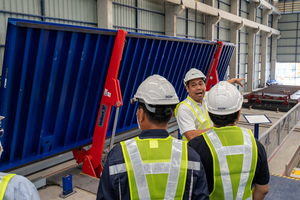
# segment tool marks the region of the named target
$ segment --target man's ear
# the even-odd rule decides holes
[[[185,87],[188,93],[189,93],[189,88],[187,84]]]
[[[139,114],[139,119],[141,123],[145,118],[146,114],[144,110],[144,108],[141,108],[138,114]]]

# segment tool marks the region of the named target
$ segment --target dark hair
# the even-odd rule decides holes
[[[225,126],[231,124],[233,124],[236,120],[238,116],[239,111],[236,112],[231,114],[225,115],[216,115],[209,112],[208,112],[210,117],[212,121],[215,125]]]
[[[155,124],[167,124],[171,118],[173,113],[174,108],[175,110],[176,105],[165,105],[155,106],[147,104],[149,105],[147,106],[153,107],[157,108],[156,109],[155,113],[150,112],[146,107],[144,103],[139,102],[138,105],[138,109],[140,109],[142,108],[146,114],[146,115],[150,122],[151,122]]]

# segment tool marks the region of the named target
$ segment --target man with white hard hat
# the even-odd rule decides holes
[[[174,88],[165,78],[158,75],[153,75],[144,80],[138,88],[131,102],[138,102],[138,108],[136,114],[138,125],[142,131],[139,136],[125,141],[118,144],[109,152],[100,180],[97,196],[97,200],[103,199],[107,200],[116,199],[128,200],[139,199],[198,199],[196,200],[208,199],[208,191],[204,169],[199,156],[191,147],[187,146],[187,142],[171,137],[167,131],[168,123],[172,116],[174,108],[179,101]]]
[[[178,104],[175,110],[175,114],[181,135],[182,135],[184,140],[188,140],[188,141],[204,132],[209,129],[213,125],[208,115],[206,107],[203,101],[206,91],[206,87],[205,80],[206,76],[199,70],[192,67],[186,74],[183,82],[188,93],[189,94],[186,99]],[[232,78],[227,82],[232,83],[237,83],[243,87],[241,81],[245,79]]]
[[[0,172],[0,200],[4,199],[5,200],[40,200],[40,198],[37,190],[33,183],[31,182],[26,178],[22,176],[14,174]],[[0,139],[0,159],[3,152],[4,151]],[[0,130],[0,137],[2,137],[4,132],[4,131],[1,127]],[[0,126],[1,124],[1,120],[5,118],[1,115],[0,118]]]
[[[237,89],[231,84],[225,81],[221,81],[211,89],[205,100],[209,115],[213,123],[213,127],[199,136],[188,142],[189,146],[196,150],[200,157],[205,169],[207,178],[210,196],[212,200],[252,199],[256,200],[263,199],[269,190],[269,172],[267,158],[264,147],[259,141],[255,139],[251,130],[236,126],[239,120],[241,113],[241,109],[243,101],[243,97]],[[252,184],[255,187],[252,189]]]

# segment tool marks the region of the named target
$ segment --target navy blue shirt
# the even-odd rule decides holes
[[[97,200],[105,199],[106,200],[116,199],[129,200],[130,198],[130,192],[129,188],[127,172],[120,173],[112,175],[109,174],[109,166],[125,163],[121,146],[120,144],[117,144],[109,153],[101,175],[100,180],[99,186],[97,194]],[[188,199],[191,195],[191,199],[200,200],[208,200],[209,196],[205,172],[199,156],[192,148],[188,146],[188,161],[200,162],[200,170],[192,170],[188,169],[187,171],[186,184],[183,199]],[[161,129],[153,129],[147,130],[141,132],[139,136],[140,139],[157,138],[165,138],[169,136],[168,131]]]

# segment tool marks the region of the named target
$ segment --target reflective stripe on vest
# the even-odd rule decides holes
[[[253,140],[255,144],[253,136],[249,133],[247,129],[241,128],[243,135],[243,144],[239,145],[229,146],[223,146],[221,141],[217,134],[214,130],[218,129],[214,128],[208,131],[204,135],[205,141],[208,137],[213,146],[209,148],[214,148],[218,160],[222,183],[224,195],[224,199],[230,199],[234,199],[233,189],[230,175],[231,175],[228,164],[227,160],[227,156],[238,155],[242,155],[242,167],[240,176],[240,180],[237,190],[236,197],[235,199],[243,199],[245,191],[248,190],[246,195],[251,194],[251,183],[253,179],[254,174],[256,165],[257,164],[253,165],[253,160],[257,159],[257,155],[252,155],[252,152],[256,152],[256,143],[255,145],[255,149],[254,151]],[[218,196],[214,196],[214,190],[209,198],[214,199],[223,199],[222,197]],[[216,175],[214,175],[214,187],[217,183],[216,182]],[[216,162],[215,158],[212,152],[214,159],[214,168],[219,166],[215,166]],[[246,196],[246,200],[247,199],[252,197]],[[247,182],[249,187],[246,187]],[[249,175],[251,171],[251,177]],[[220,191],[219,189],[213,188],[215,189]],[[222,134],[221,131],[220,129],[220,134]]]
[[[204,129],[212,127],[213,122],[211,120],[208,114],[208,112],[206,108],[206,105],[204,105],[205,115],[203,114],[201,110],[198,106],[194,100],[193,100],[188,96],[186,99],[178,104],[175,109],[175,116],[177,119],[177,115],[178,109],[181,104],[185,104],[187,106],[192,110],[195,116],[200,123],[201,125],[199,129]],[[182,134],[182,138],[184,141],[188,141],[186,137],[183,135]]]
[[[197,118],[202,124],[200,129],[204,129],[209,128],[211,127],[212,123],[210,119],[207,111],[205,103],[204,105],[203,105],[205,113],[202,113],[200,108],[198,106],[196,102],[188,96],[184,101],[192,110]]]
[[[5,191],[10,180],[14,175],[15,177],[15,174],[11,174],[1,173],[0,171],[0,200],[2,200],[4,196],[5,192]]]
[[[131,196],[132,200],[134,195],[140,199],[151,199],[148,183],[146,175],[165,174],[167,175],[165,193],[160,195],[164,195],[163,199],[174,199],[176,195],[178,188],[182,199],[184,191],[186,177],[187,165],[187,155],[183,156],[183,142],[169,136],[167,139],[154,139],[157,140],[164,140],[168,142],[172,142],[170,147],[172,148],[171,153],[170,162],[154,162],[151,158],[143,163],[143,162],[137,142],[135,138],[126,141],[121,143],[124,156],[126,164],[127,173],[132,171],[134,176],[136,189],[137,189],[137,194],[133,194],[131,186],[130,174],[128,174],[129,178],[129,183]],[[119,164],[121,165],[110,166],[109,170],[111,175],[118,172],[124,172],[124,164]],[[126,161],[126,156],[124,153],[124,147],[126,147],[129,158]],[[182,156],[184,157],[186,164],[182,166]],[[200,162],[199,166],[193,162],[195,168],[200,168]],[[184,152],[188,152],[187,151],[186,141],[184,147],[185,148]],[[180,176],[185,181],[179,181]],[[130,161],[130,165],[126,163]],[[183,173],[186,176],[182,177]],[[146,141],[147,139],[142,140]]]
[[[124,163],[120,164],[114,165],[109,166],[109,175],[115,175],[121,173],[127,172],[126,164]],[[190,161],[188,161],[188,165],[187,169],[191,170],[195,170],[200,171],[200,162]],[[167,164],[165,163],[146,163],[142,164],[147,167],[144,168],[149,168],[151,167],[146,165],[150,165],[155,166],[152,164],[157,164],[158,166],[162,164],[163,165]],[[153,170],[152,173],[148,173],[150,174],[154,173],[158,173],[158,168],[154,167],[157,170]],[[164,173],[168,173],[168,170],[167,172]],[[147,173],[146,171],[145,173]]]

